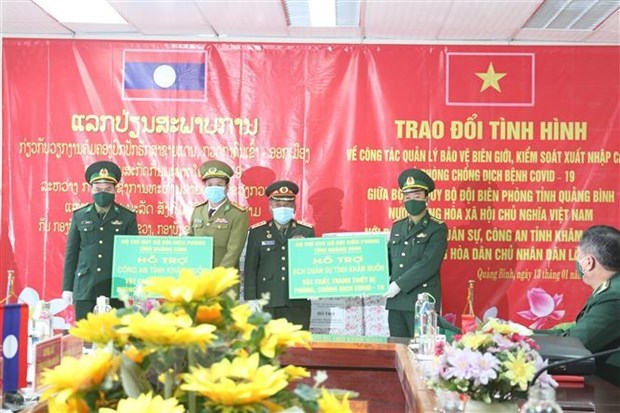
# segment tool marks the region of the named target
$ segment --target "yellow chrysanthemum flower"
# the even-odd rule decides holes
[[[511,352],[507,352],[507,359],[503,363],[507,370],[504,375],[510,380],[510,385],[518,385],[520,389],[524,391],[527,390],[528,384],[535,374],[536,370],[534,363],[528,362],[524,351],[520,350],[516,355]]]
[[[242,332],[242,337],[246,340],[250,338],[252,332],[256,327],[256,326],[248,322],[249,317],[254,313],[247,304],[242,304],[234,307],[231,311],[231,315],[234,321],[235,328]]]
[[[184,383],[180,389],[197,392],[209,399],[213,402],[229,406],[254,404],[270,397],[287,387],[288,383],[287,379],[288,375],[285,370],[272,365],[259,366],[259,355],[255,353],[248,357],[236,357],[232,362],[227,359],[214,364],[208,368],[192,368],[191,373],[182,375]]]
[[[511,322],[502,322],[495,318],[490,318],[484,325],[482,328],[482,331],[492,330],[498,333],[507,335],[516,333],[525,336],[529,336],[533,334],[532,330],[528,328],[517,323]]]
[[[139,350],[134,345],[128,347],[123,350],[123,354],[131,360],[136,363],[141,363],[145,357],[157,350],[153,348]]]
[[[204,348],[207,343],[211,343],[216,336],[212,333],[216,330],[215,326],[208,324],[201,324],[194,327],[192,320],[187,314],[178,315],[171,313],[164,314],[158,311],[151,311],[146,317],[140,313],[136,313],[123,317],[123,323],[126,325],[120,329],[122,333],[129,335],[143,341],[146,345],[155,346],[182,346],[190,344],[197,344]]]
[[[349,405],[348,398],[348,394],[345,394],[341,402],[336,396],[332,394],[324,388],[321,388],[321,396],[317,401],[319,406],[322,413],[347,413],[352,411]]]
[[[121,324],[121,319],[117,317],[116,309],[111,310],[113,311],[97,314],[89,313],[86,318],[77,322],[75,327],[70,329],[69,333],[74,336],[82,339],[86,341],[102,345],[106,345],[108,342],[113,341],[121,345],[125,344],[127,337],[119,333],[117,329]]]
[[[62,403],[54,399],[50,399],[48,403],[48,409],[50,413],[89,413],[90,410],[88,406],[82,399],[74,397]]]
[[[287,374],[289,376],[290,380],[295,380],[303,378],[310,377],[310,372],[306,369],[305,368],[292,365],[289,365],[284,368],[284,370]]]
[[[311,333],[302,329],[301,325],[296,325],[289,322],[285,319],[281,318],[282,319],[270,320],[265,327],[265,335],[261,341],[260,346],[260,352],[267,357],[274,358],[276,349],[298,345],[310,348]]]
[[[490,334],[478,333],[468,333],[461,337],[460,342],[466,347],[473,349],[477,349],[484,344],[491,343],[492,341],[492,337]]]
[[[99,409],[99,413],[134,413],[138,412],[143,413],[159,413],[163,412],[170,413],[184,413],[185,409],[178,401],[176,398],[164,399],[158,395],[153,397],[152,393],[138,395],[137,399],[130,398],[120,400],[116,409],[104,408]]]
[[[218,303],[211,305],[202,305],[198,306],[196,313],[196,321],[199,323],[220,324],[223,320],[222,315],[222,306]]]
[[[46,370],[43,374],[42,382],[44,386],[48,386],[43,395],[43,399],[49,399],[54,398],[58,404],[66,404],[69,399],[77,393],[90,390],[97,389],[104,380],[108,374],[115,373],[120,362],[120,357],[115,357],[107,351],[99,350],[91,354],[81,357],[79,360],[71,357],[66,357],[62,359],[61,364],[51,370]]]
[[[180,272],[179,278],[165,277],[155,277],[146,281],[145,286],[145,291],[162,297],[169,302],[176,303],[187,303],[216,297],[233,286],[239,283],[239,275],[237,269],[219,267],[208,271],[203,271],[200,275],[196,276],[192,270],[185,269]]]

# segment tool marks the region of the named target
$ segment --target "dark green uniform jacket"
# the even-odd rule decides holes
[[[428,292],[436,299],[436,309],[439,314],[441,294],[440,267],[447,248],[447,226],[441,221],[433,217],[428,213],[412,228],[408,230],[409,218],[405,218],[394,223],[391,230],[388,247],[390,266],[390,282],[395,282],[401,289],[400,293],[386,301],[386,310],[413,311],[415,302],[419,293]]]
[[[63,280],[63,291],[73,291],[73,300],[95,300],[99,295],[111,296],[111,280],[114,237],[118,235],[138,235],[136,213],[114,202],[103,219],[98,215],[94,204],[89,204],[73,212],[66,249]]]
[[[287,241],[291,238],[309,238],[315,236],[314,230],[311,226],[295,220],[290,222],[284,236],[280,232],[274,222],[270,220],[259,223],[253,226],[249,232],[244,269],[244,295],[246,300],[260,299],[263,293],[270,293],[270,302],[264,307],[274,307],[289,306],[293,304],[307,304],[309,312],[311,303],[307,300],[289,300],[288,248]]]
[[[208,201],[198,205],[194,209],[191,218],[189,236],[209,236],[213,237],[213,267],[223,266],[222,267],[239,269],[239,260],[245,244],[248,228],[249,218],[246,209],[234,203],[227,199],[215,212],[210,218],[208,217],[209,207]]]
[[[599,286],[587,300],[583,308],[578,315],[574,326],[566,330],[545,330],[544,333],[578,337],[586,348],[594,353],[620,347],[620,273],[616,273],[610,280]],[[596,374],[620,386],[620,353],[615,353],[610,355],[596,359]]]

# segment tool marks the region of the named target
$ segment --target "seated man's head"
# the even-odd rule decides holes
[[[597,225],[589,228],[583,233],[577,249],[577,268],[585,283],[595,288],[612,277],[616,273],[620,272],[620,231],[612,226]]]

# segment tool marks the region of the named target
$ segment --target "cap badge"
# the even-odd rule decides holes
[[[211,174],[213,174],[217,172],[217,168],[215,167],[210,167],[207,172]]]
[[[281,187],[280,190],[281,193],[285,194],[289,192],[289,188],[284,186],[285,187]]]
[[[406,183],[408,185],[414,185],[415,183],[415,179],[411,176],[407,178]]]
[[[106,168],[102,168],[99,173],[100,176],[103,177],[108,176],[109,174],[107,169]]]

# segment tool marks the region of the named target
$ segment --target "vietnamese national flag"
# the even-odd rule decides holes
[[[122,96],[124,100],[206,101],[206,53],[202,50],[197,51],[189,50],[123,50],[123,75]]]
[[[469,53],[447,52],[446,57],[446,105],[451,106],[535,106],[535,55],[531,53]]]
[[[3,379],[3,391],[5,392],[18,390],[27,386],[26,378],[27,370],[28,334],[29,311],[27,304],[8,304],[4,305],[0,305],[0,330],[2,334]]]

